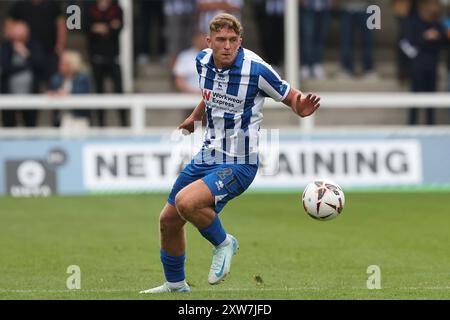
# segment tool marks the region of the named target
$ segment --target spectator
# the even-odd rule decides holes
[[[52,96],[65,96],[73,94],[87,94],[91,92],[91,88],[88,75],[82,71],[83,65],[81,55],[75,51],[66,51],[61,54],[58,71],[51,79],[48,94]],[[62,118],[62,127],[73,118],[82,118],[87,124],[89,121],[89,110],[75,110],[69,113],[65,113]]]
[[[177,88],[180,92],[189,93],[200,93],[199,84],[199,79],[195,60],[198,53],[203,49],[207,47],[206,38],[204,33],[196,32],[192,39],[192,46],[188,49],[181,52],[177,57],[173,71],[175,79],[175,83]]]
[[[8,27],[8,38],[1,44],[1,94],[35,94],[39,92],[38,87],[38,74],[43,65],[44,56],[41,48],[38,43],[30,39],[29,29],[26,23],[22,22],[11,22]],[[18,112],[14,110],[2,110],[2,116],[3,126],[8,127],[12,127],[17,125],[16,119]],[[37,120],[37,110],[27,110],[22,112],[23,119],[25,126],[30,127],[36,126]]]
[[[254,0],[250,2],[252,11],[256,26],[256,30],[258,30],[257,36],[258,38],[258,42],[261,47],[260,54],[266,61],[268,60],[264,51],[265,51],[263,47],[262,46],[264,42],[264,34],[263,29],[265,25],[266,21],[265,10],[265,1],[267,0]]]
[[[438,0],[421,0],[418,4],[418,14],[410,18],[407,23],[405,37],[402,48],[407,56],[411,59],[412,75],[412,79],[411,88],[412,92],[436,92],[437,70],[437,66],[439,58],[439,53],[445,38],[444,30],[439,20],[440,9],[441,10]],[[408,121],[410,125],[414,125],[418,123],[418,108],[411,108],[409,111],[409,117]],[[435,111],[431,108],[426,108],[426,124],[430,125],[435,123],[434,115]]]
[[[319,79],[325,78],[325,72],[322,65],[323,59],[323,54],[326,38],[329,28],[331,13],[331,9],[333,0],[301,0],[301,39],[303,40],[301,45],[302,59],[301,78],[306,79],[313,77]]]
[[[157,32],[152,33],[157,36],[157,53],[160,59],[162,58],[165,52],[165,39],[163,30],[165,22],[163,11],[163,0],[140,0],[140,14],[141,34],[141,38],[138,59],[138,64],[147,64],[150,60],[150,45],[151,41],[150,38],[152,28],[157,27]]]
[[[406,30],[408,18],[415,14],[415,1],[411,0],[391,0],[392,7],[394,15],[397,21],[398,29],[398,36],[397,57],[397,77],[400,83],[402,83],[406,80],[410,78],[410,60],[401,48],[402,44],[401,40],[405,37]]]
[[[65,49],[67,38],[67,31],[65,17],[62,12],[58,1],[48,0],[20,0],[13,3],[10,9],[9,16],[6,22],[6,30],[12,21],[24,21],[29,27],[31,39],[39,44],[44,52],[45,62],[45,67],[39,75],[39,86],[43,85],[47,86],[51,76],[58,70],[58,55]]]
[[[284,30],[284,18],[285,0],[263,0],[261,3],[264,7],[261,13],[263,18],[260,21],[261,25],[260,25],[262,36],[262,46],[264,58],[267,62],[278,67],[283,63],[284,57],[284,32],[280,32],[280,30]]]
[[[445,45],[447,62],[447,91],[450,92],[450,18],[449,9],[447,5],[446,10],[446,16],[443,22],[443,24],[445,31],[446,41]],[[449,118],[448,120],[450,124],[450,109],[448,114]]]
[[[209,23],[212,18],[218,14],[223,12],[232,14],[240,20],[240,15],[243,4],[243,0],[197,0],[197,8],[199,15],[199,30],[205,34],[209,34]]]
[[[90,60],[95,83],[96,92],[102,94],[105,92],[104,83],[108,77],[112,80],[114,93],[123,93],[122,78],[121,69],[119,63],[119,35],[123,25],[123,13],[121,7],[110,0],[97,0],[95,4],[88,6],[87,11],[86,22]],[[105,124],[105,115],[104,110],[97,110],[98,121],[102,128]],[[121,126],[126,126],[127,122],[126,117],[126,110],[120,110],[119,113]]]
[[[374,70],[373,47],[374,43],[373,30],[367,29],[367,20],[370,16],[366,11],[370,3],[368,0],[348,0],[344,1],[340,1],[341,17],[341,61],[344,73],[342,75],[345,79],[353,76],[355,70],[354,67],[354,57],[353,53],[354,49],[354,33],[357,32],[361,34],[362,40],[362,58],[363,74],[366,79],[374,79],[377,77]]]
[[[13,21],[25,21],[29,28],[31,39],[36,42],[41,46],[44,53],[44,61],[43,66],[37,75],[39,92],[42,92],[43,88],[47,88],[51,76],[57,71],[59,55],[65,48],[67,39],[67,31],[65,17],[61,10],[59,1],[55,0],[18,0],[13,3],[10,9],[6,23],[6,30]],[[58,118],[56,110],[52,115],[53,126],[58,126],[57,120]]]
[[[166,18],[165,33],[167,36],[167,48],[170,66],[173,67],[177,56],[182,50],[189,48],[192,37],[194,33],[195,25],[196,0],[164,0],[164,13]]]

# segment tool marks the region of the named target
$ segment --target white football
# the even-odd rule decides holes
[[[322,179],[318,179],[308,184],[303,192],[302,199],[303,206],[307,214],[311,217],[318,220],[325,221],[333,219],[342,213],[345,203],[345,197],[342,188],[336,183],[330,180]]]

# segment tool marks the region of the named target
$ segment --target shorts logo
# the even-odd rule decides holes
[[[220,181],[217,181],[215,182],[216,186],[219,191],[222,189],[223,189],[224,185],[222,181],[218,180]]]

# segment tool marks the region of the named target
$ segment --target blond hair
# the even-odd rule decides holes
[[[230,14],[225,13],[221,13],[212,18],[212,19],[209,24],[210,33],[217,32],[219,32],[221,29],[226,28],[234,31],[237,35],[242,36],[243,32],[243,28],[242,25],[238,19],[234,16]]]
[[[84,67],[81,55],[79,52],[72,50],[67,50],[62,53],[64,56],[68,61],[74,73],[79,73],[77,72],[83,71]]]

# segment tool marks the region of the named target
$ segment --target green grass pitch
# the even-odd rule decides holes
[[[210,286],[207,281],[212,251],[210,244],[191,226],[187,226],[187,277],[192,289],[191,294],[139,295],[138,291],[163,283],[162,267],[159,258],[158,215],[166,199],[166,195],[137,195],[62,197],[28,199],[0,198],[0,299],[450,299],[450,196],[449,192],[411,193],[370,193],[346,192],[346,208],[342,215],[333,221],[323,222],[312,220],[303,212],[298,193],[248,193],[230,202],[220,215],[226,230],[236,236],[240,243],[240,251],[234,258],[231,272],[226,281],[217,286]],[[67,290],[67,268],[71,265],[78,265],[81,270],[81,290]],[[369,275],[366,270],[372,264],[381,268],[381,290],[370,290],[365,286]]]

